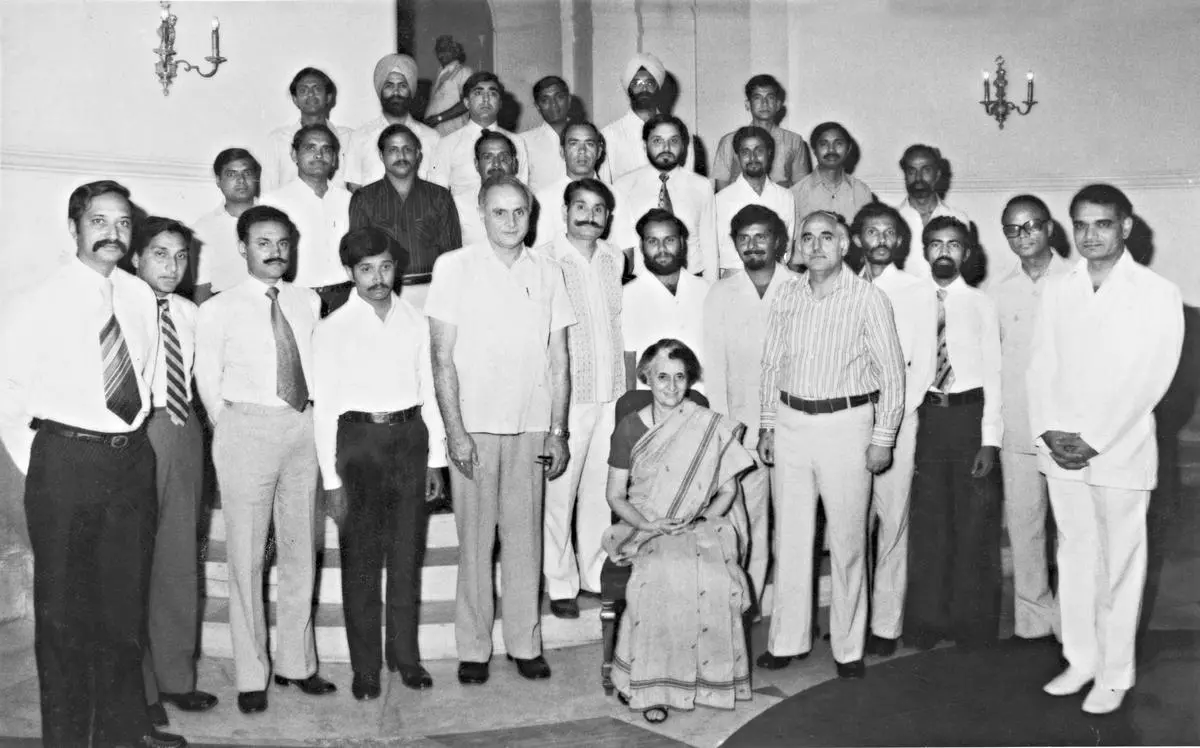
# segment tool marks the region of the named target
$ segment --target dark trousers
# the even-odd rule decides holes
[[[425,549],[427,522],[425,499],[425,479],[428,454],[428,432],[421,418],[388,425],[339,422],[337,442],[337,463],[348,497],[349,510],[340,533],[344,614],[352,665],[354,672],[379,672],[384,654],[390,667],[419,664],[418,632],[420,601],[420,575]],[[386,616],[386,652],[381,654],[381,567],[387,567]]]
[[[146,716],[141,667],[146,593],[156,518],[154,453],[143,431],[132,435],[128,445],[120,449],[39,431],[33,441],[25,494],[25,505],[34,561],[35,649],[40,686],[43,740],[45,746],[74,746],[105,745],[136,740],[151,730]]]
[[[354,286],[352,282],[347,282],[314,289],[320,298],[321,305],[320,314],[321,318],[326,317],[346,303]]]
[[[943,407],[927,405],[920,406],[909,520],[908,582],[904,629],[905,635],[934,634],[976,646],[993,642],[998,636],[1001,575],[1000,552],[1002,506],[998,464],[985,478],[971,477],[973,462],[980,447],[983,402]]]

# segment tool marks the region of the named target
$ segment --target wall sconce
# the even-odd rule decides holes
[[[175,60],[175,28],[178,18],[170,12],[170,1],[161,0],[160,24],[157,32],[160,38],[160,46],[153,51],[158,55],[159,59],[155,66],[157,75],[163,89],[164,96],[169,95],[169,88],[177,74],[177,69],[181,64],[185,71],[196,71],[201,77],[210,78],[215,75],[221,63],[227,61],[219,54],[219,18],[213,17],[211,27],[211,55],[203,58],[213,66],[209,72],[202,72],[199,67],[181,59]]]
[[[983,88],[984,98],[980,103],[984,106],[985,113],[995,118],[1002,130],[1009,114],[1014,111],[1023,116],[1027,114],[1037,102],[1034,99],[1034,75],[1032,71],[1027,74],[1027,94],[1026,99],[1023,103],[1024,109],[1019,105],[1008,100],[1006,92],[1008,81],[1003,56],[997,56],[996,60],[997,66],[994,85],[996,90],[994,99],[988,71],[983,71]]]

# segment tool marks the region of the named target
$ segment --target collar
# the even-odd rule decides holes
[[[834,293],[840,292],[846,288],[855,280],[862,280],[854,277],[854,273],[848,267],[843,260],[842,266],[835,280]],[[808,272],[808,271],[798,277],[802,282],[803,291],[807,296],[812,296],[813,291]]]
[[[812,173],[814,179],[818,184],[825,185],[831,192],[839,192],[842,188],[852,186],[852,181],[853,177],[850,173],[843,171],[841,183],[835,185],[821,176],[821,172],[815,168]]]
[[[281,296],[288,284],[282,280],[277,281],[273,286],[247,272],[246,279],[241,283],[241,287],[248,293],[252,295],[257,295],[265,297],[266,290],[272,287],[278,288]]]
[[[578,261],[583,264],[587,262],[579,251],[570,241],[565,234],[560,234],[550,244],[550,256],[557,261]],[[599,239],[592,259],[601,254],[607,254],[615,256],[620,254],[607,240]]]
[[[888,263],[878,277],[874,279],[874,282],[885,279],[889,279],[903,272],[892,263]],[[859,274],[859,277],[868,282],[873,282],[869,276],[868,263],[865,263],[862,270]]]
[[[1129,275],[1138,267],[1138,263],[1132,259],[1129,250],[1125,248],[1104,283],[1105,286],[1115,278],[1119,279]],[[1076,263],[1067,270],[1067,275],[1083,275],[1089,284],[1091,283],[1088,271],[1086,258],[1081,257]]]
[[[936,197],[937,201],[931,215],[936,216],[940,215],[944,212],[949,212],[949,207],[940,197]],[[919,214],[921,212],[911,204],[908,197],[906,196],[899,209],[903,210],[907,209]]]
[[[1062,274],[1068,272],[1072,269],[1072,265],[1051,248],[1051,259],[1046,269],[1040,279],[1043,280],[1054,275]],[[998,282],[1004,283],[1012,280],[1016,278],[1022,278],[1026,280],[1030,280],[1029,276],[1025,273],[1019,260]]]
[[[767,301],[770,296],[782,285],[787,282],[794,273],[787,268],[784,264],[777,261],[775,266],[775,270],[764,294],[762,300]],[[737,278],[741,284],[745,287],[756,291],[753,281],[751,281],[747,272],[743,269],[742,271],[731,276],[730,280]]]
[[[968,285],[960,274],[951,283],[946,286],[941,286],[931,279],[930,282],[935,290],[945,290],[948,295],[954,293],[960,293],[965,290],[970,290],[971,287]]]
[[[358,294],[356,289],[351,289],[349,298],[343,306],[351,310],[352,314],[363,316],[369,315],[371,319],[375,320],[385,325],[391,321],[395,314],[399,303],[399,297],[393,292],[391,295],[391,305],[384,319],[381,321],[375,312],[375,309]]]
[[[490,241],[486,239],[472,246],[478,253],[506,270],[511,270],[511,267],[504,267]],[[529,249],[522,244],[513,265],[526,261],[533,262],[533,258]]]

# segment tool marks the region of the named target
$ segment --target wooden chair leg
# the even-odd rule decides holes
[[[611,671],[615,650],[616,628],[618,614],[616,601],[602,599],[601,603],[600,618],[602,627],[603,655],[601,670],[601,683],[606,696],[611,696],[614,689],[611,679]]]

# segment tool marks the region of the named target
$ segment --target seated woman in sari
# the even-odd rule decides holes
[[[747,580],[739,564],[739,537],[727,514],[738,492],[738,475],[754,465],[739,441],[744,426],[686,399],[687,389],[699,379],[700,366],[694,353],[679,340],[663,339],[648,348],[638,364],[638,378],[652,389],[653,403],[621,419],[613,432],[607,493],[609,503],[621,522],[605,531],[604,547],[615,564],[633,564],[626,592],[626,611],[621,618],[611,678],[623,701],[654,723],[667,719],[667,709],[692,710],[696,704],[732,710],[736,701],[751,699],[749,667],[742,618],[751,601]]]

